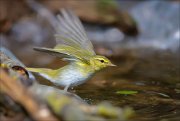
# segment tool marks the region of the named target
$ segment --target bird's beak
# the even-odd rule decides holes
[[[117,65],[110,63],[109,66],[117,66]]]

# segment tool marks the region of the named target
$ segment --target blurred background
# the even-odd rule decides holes
[[[73,92],[77,94],[91,104],[95,104],[104,100],[111,102],[114,105],[123,107],[126,106],[132,106],[139,115],[135,116],[137,120],[161,120],[165,119],[170,120],[178,120],[180,117],[180,58],[179,54],[180,48],[180,4],[179,0],[127,0],[57,0],[0,0],[0,45],[7,48],[28,67],[43,67],[56,68],[65,65],[66,63],[55,57],[46,54],[33,51],[33,47],[54,47],[56,43],[54,37],[56,16],[59,12],[61,8],[69,8],[75,12],[80,17],[89,38],[92,42],[97,53],[108,57],[118,66],[115,68],[108,68],[97,74],[90,81],[71,90]],[[137,94],[133,95],[123,95],[117,92],[123,90],[130,90],[137,91]],[[35,76],[40,83],[54,86],[50,82],[38,76]]]

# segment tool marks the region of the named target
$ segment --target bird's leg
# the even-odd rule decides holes
[[[67,92],[70,85],[66,85],[68,86],[65,86],[64,91]]]

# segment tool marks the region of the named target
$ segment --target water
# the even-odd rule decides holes
[[[121,60],[115,59],[115,61],[119,66],[115,68],[107,69],[97,74],[89,81],[85,84],[74,88],[73,92],[77,94],[90,104],[96,104],[103,101],[107,101],[111,103],[116,106],[124,107],[128,106],[133,107],[136,113],[135,117],[132,120],[142,121],[147,120],[153,121],[160,120],[165,121],[163,120],[179,121],[180,117],[180,86],[179,88],[180,80],[179,74],[180,70],[179,63],[179,58],[177,55],[167,52],[157,52],[152,54],[146,55],[149,57],[138,57],[137,60],[130,59],[126,66],[121,66],[126,62],[121,62],[122,57]],[[127,95],[123,95],[115,93],[120,90],[129,90],[138,91],[138,94]],[[122,71],[123,69],[119,70],[121,67],[127,71]],[[132,63],[131,67],[128,66]]]

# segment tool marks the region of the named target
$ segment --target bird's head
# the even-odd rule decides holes
[[[96,55],[91,58],[90,59],[90,63],[93,68],[97,71],[98,71],[106,67],[111,66],[117,66],[113,64],[112,64],[110,60],[104,56]]]

